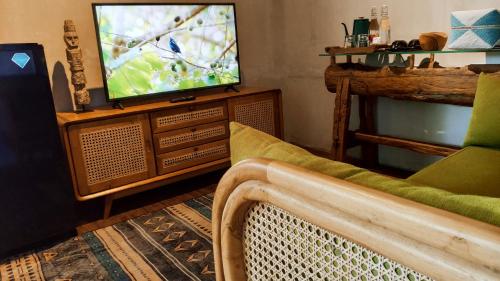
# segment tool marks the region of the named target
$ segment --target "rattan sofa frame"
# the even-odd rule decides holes
[[[281,162],[264,159],[249,159],[241,162],[231,168],[220,181],[215,195],[213,209],[213,240],[216,276],[218,281],[247,280],[253,279],[247,276],[249,266],[244,237],[249,221],[247,213],[259,203],[275,207],[304,221],[380,255],[414,271],[429,279],[440,280],[500,280],[500,228],[449,212],[424,205],[419,203]],[[288,273],[284,268],[282,272],[276,272],[272,280],[290,280]],[[312,278],[310,274],[305,280],[330,280],[318,273],[318,278]],[[266,264],[256,265],[262,267]]]

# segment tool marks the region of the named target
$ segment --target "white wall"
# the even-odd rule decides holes
[[[410,40],[418,37],[420,32],[439,31],[449,32],[451,11],[500,7],[500,0],[467,1],[463,0],[385,0],[352,0],[348,1],[336,0],[283,0],[284,12],[283,76],[283,86],[285,93],[284,105],[286,136],[288,140],[329,151],[331,143],[334,95],[325,90],[323,72],[329,63],[329,57],[319,57],[325,46],[342,45],[344,32],[340,24],[345,21],[351,29],[353,19],[359,16],[368,17],[372,6],[389,5],[392,28],[392,39]],[[470,117],[470,108],[445,105],[428,104],[381,99],[378,108],[379,132],[403,137],[461,145]],[[438,159],[398,149],[382,147],[380,157],[382,163],[408,169],[416,170]],[[468,54],[466,55],[440,55],[436,58],[443,66],[460,66],[472,63],[485,63],[484,54]],[[356,112],[353,112],[353,124],[357,123]]]
[[[325,90],[323,74],[330,58],[318,56],[326,46],[343,45],[343,32],[340,23],[345,21],[351,28],[353,19],[359,16],[368,16],[371,6],[389,5],[392,25],[392,38],[409,40],[418,37],[418,33],[430,31],[449,31],[449,17],[451,11],[495,7],[500,7],[500,0],[385,0],[236,0],[240,53],[244,84],[250,85],[279,87],[283,89],[286,139],[304,145],[329,151],[331,144],[334,99],[334,95]],[[0,0],[0,43],[19,42],[39,42],[45,46],[49,71],[52,77],[53,91],[56,107],[59,111],[72,110],[67,78],[69,74],[65,56],[65,45],[62,39],[64,19],[73,19],[80,35],[89,87],[93,89],[94,104],[103,104],[102,82],[90,4],[93,0]],[[458,107],[394,101],[383,99],[380,103],[378,114],[380,132],[395,135],[461,145],[468,123],[471,109]],[[404,168],[417,169],[437,159],[391,148],[382,148],[381,157],[382,162]],[[437,59],[444,65],[463,65],[471,63],[485,63],[484,55],[440,55]],[[132,2],[150,2],[155,0],[120,0]],[[107,2],[118,0],[103,0]]]

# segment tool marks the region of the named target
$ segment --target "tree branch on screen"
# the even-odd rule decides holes
[[[193,18],[207,8],[208,8],[208,5],[202,5],[192,10],[190,14],[184,19],[182,19],[174,24],[174,25],[170,27],[165,31],[155,34],[151,37],[146,39],[139,43],[135,46],[131,46],[134,48],[139,48],[144,45],[151,41],[156,40],[156,38],[164,36],[172,32],[177,28],[181,26],[188,21]]]
[[[222,52],[218,59],[219,60],[220,60],[225,57],[226,53],[231,50],[232,47],[236,44],[236,40],[233,40]]]

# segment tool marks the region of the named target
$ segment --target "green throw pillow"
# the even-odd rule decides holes
[[[481,73],[479,77],[472,113],[472,116],[464,144],[464,146],[469,146],[473,145],[494,148],[500,148],[500,75],[496,74],[487,74]]]
[[[473,195],[462,195],[439,189],[385,176],[356,167],[352,165],[315,156],[301,148],[282,141],[274,137],[244,125],[231,121],[230,126],[231,136],[230,140],[231,160],[233,165],[245,159],[261,157],[285,162],[327,175],[396,195],[405,198],[472,218],[495,225],[500,226],[500,198],[496,198]]]

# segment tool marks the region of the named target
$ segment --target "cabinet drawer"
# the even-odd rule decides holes
[[[151,114],[151,118],[152,128],[154,133],[162,132],[186,127],[218,121],[227,119],[227,108],[225,102],[215,102],[207,104],[189,106],[157,112]]]
[[[224,158],[229,157],[229,142],[226,140],[219,141],[197,146],[173,152],[167,153],[157,156],[157,165],[159,174],[164,174],[172,172],[194,166]]]
[[[229,136],[228,121],[222,121],[213,123],[212,123],[186,128],[170,131],[154,135],[155,150],[157,154],[161,154],[180,149],[194,146],[227,138]]]

